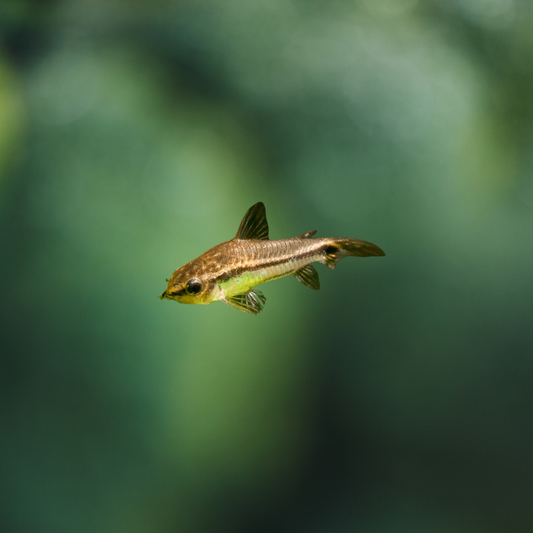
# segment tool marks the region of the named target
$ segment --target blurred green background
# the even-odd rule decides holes
[[[0,5],[0,265],[2,354],[0,360],[0,529],[2,533],[231,532],[341,533],[530,532],[533,524],[533,3],[528,0],[228,0],[129,2],[122,0],[2,1]],[[387,252],[387,258],[343,260],[334,272],[318,265],[323,289],[317,293],[288,278],[264,286],[266,309],[256,318],[221,304],[191,307],[156,299],[174,270],[216,244],[233,237],[245,210],[260,200],[266,204],[272,238],[286,238],[317,228],[319,236],[350,236],[375,242]]]

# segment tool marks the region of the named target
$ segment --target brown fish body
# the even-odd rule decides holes
[[[356,239],[346,238],[327,238],[313,239],[314,231],[308,232],[298,237],[276,240],[268,240],[268,228],[264,206],[260,203],[252,207],[244,217],[236,237],[229,241],[219,244],[174,272],[161,298],[175,299],[183,303],[205,304],[220,300],[241,310],[255,314],[261,311],[265,300],[264,296],[258,291],[251,290],[257,285],[293,274],[302,283],[316,290],[320,287],[318,275],[311,262],[319,262],[333,269],[338,261],[345,256],[351,255],[360,257],[386,255],[380,248],[370,243]]]

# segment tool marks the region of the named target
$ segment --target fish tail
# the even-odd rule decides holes
[[[385,254],[381,248],[371,243],[357,239],[345,238],[336,238],[325,244],[324,250],[325,254],[323,263],[329,268],[334,269],[338,261],[345,257],[350,256],[364,257],[371,256],[384,256]]]

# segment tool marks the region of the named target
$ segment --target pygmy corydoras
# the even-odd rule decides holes
[[[310,231],[294,238],[275,240],[269,240],[269,232],[264,203],[260,202],[249,208],[242,221],[235,238],[212,248],[196,259],[177,269],[168,281],[168,286],[161,296],[161,299],[170,299],[189,304],[207,304],[220,300],[246,313],[257,314],[262,310],[267,298],[259,291],[252,289],[257,285],[293,274],[299,282],[315,290],[320,288],[318,273],[311,263],[319,262],[334,270],[338,261],[347,256],[382,256],[386,255],[378,246],[358,239],[333,237],[317,239],[312,237],[317,231]]]

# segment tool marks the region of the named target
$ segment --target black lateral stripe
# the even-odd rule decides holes
[[[254,272],[261,269],[272,267],[285,263],[287,263],[293,260],[296,261],[307,258],[324,251],[323,249],[318,248],[318,249],[291,256],[290,258],[280,259],[257,265],[253,268],[243,266],[232,269],[218,276],[217,281],[227,281],[228,279],[237,277],[246,272]]]

